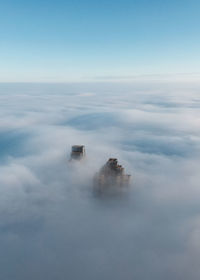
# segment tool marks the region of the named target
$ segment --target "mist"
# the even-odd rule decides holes
[[[152,82],[98,83],[61,84],[0,84],[0,91],[0,233],[0,268],[2,280],[20,280],[108,279],[122,280],[141,279],[166,279],[197,280],[200,276],[199,260],[200,254],[200,188],[199,161],[200,149],[200,100],[199,96],[200,84]],[[92,186],[93,176],[110,157],[116,157],[125,168],[126,172],[132,175],[131,183],[125,194],[99,197],[94,195]],[[85,162],[69,163],[71,146],[75,144],[81,144],[86,146],[86,157]]]

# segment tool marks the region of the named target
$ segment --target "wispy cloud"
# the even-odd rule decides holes
[[[143,74],[123,75],[115,75],[97,76],[93,77],[94,80],[109,81],[181,81],[185,82],[186,81],[190,82],[192,81],[196,81],[198,82],[200,78],[200,73],[198,72],[191,73],[191,72],[186,73],[182,72],[184,73],[175,73],[151,74]]]

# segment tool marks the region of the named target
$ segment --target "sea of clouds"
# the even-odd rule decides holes
[[[200,280],[200,171],[200,84],[152,83],[116,83],[105,83],[59,84],[0,84],[0,271],[2,280],[70,280],[79,279],[88,280],[93,279],[138,280],[161,279]],[[128,190],[120,195],[98,197],[94,195],[92,188],[93,176],[109,157],[117,157],[128,173],[132,174],[132,181]],[[87,157],[84,163],[68,163],[72,144],[85,144]]]

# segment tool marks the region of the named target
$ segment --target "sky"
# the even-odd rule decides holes
[[[74,279],[157,280],[164,279],[199,280],[200,276],[199,260],[200,256],[200,191],[199,187],[200,175],[199,171],[200,159],[200,100],[199,95],[200,85],[195,84],[171,83],[107,83],[93,83],[61,84],[29,84],[13,83],[0,85],[0,248],[0,268],[2,280],[41,280],[45,279],[54,280]],[[93,190],[93,178],[109,157],[117,157],[119,162],[132,177],[131,185],[122,192],[115,192],[98,196]],[[82,162],[69,162],[72,144],[84,144],[86,148],[86,159]]]
[[[72,280],[76,279],[89,280],[133,280],[200,280],[200,202],[199,176],[200,156],[200,70],[199,1],[120,0],[116,1],[40,1],[0,1],[0,249],[0,266],[1,278],[5,280]],[[96,194],[93,187],[94,176],[110,157],[118,158],[119,162],[131,176],[130,186],[122,191],[114,190],[110,193]],[[82,162],[69,162],[71,147],[75,144],[86,145],[86,159]]]
[[[9,0],[0,2],[0,82],[68,82],[118,80],[143,80],[160,80],[168,78],[177,80],[198,80],[200,71],[200,59],[199,55],[200,41],[199,31],[200,21],[199,15],[200,3],[196,0],[171,0],[167,1],[155,0],[148,1],[144,0],[92,1],[88,0],[64,1],[60,0],[56,1],[39,1]]]

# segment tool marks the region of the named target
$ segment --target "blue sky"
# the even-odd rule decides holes
[[[199,16],[200,2],[195,0],[173,1],[146,0],[100,1],[11,1],[0,2],[0,82],[60,82],[125,78],[137,77],[174,75],[187,74],[190,79],[193,75],[197,76],[200,71],[200,58],[199,54],[200,44],[200,20]]]

